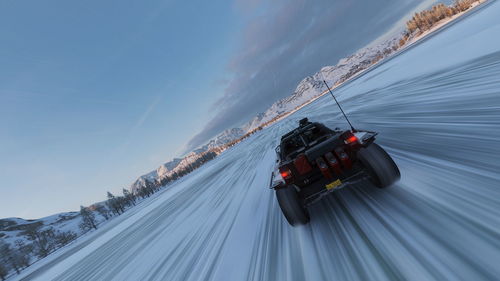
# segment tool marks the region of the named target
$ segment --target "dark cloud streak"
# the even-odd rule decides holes
[[[189,141],[187,149],[192,149],[201,145],[211,137],[224,130],[248,120],[260,112],[264,111],[275,101],[291,94],[299,82],[305,77],[314,73],[324,66],[336,64],[338,60],[350,54],[380,36],[407,12],[420,2],[416,0],[392,1],[352,0],[348,1],[333,1],[329,0],[309,1],[304,0],[274,1],[272,7],[263,7],[266,1],[252,0],[240,0],[236,5],[240,11],[248,7],[251,12],[260,11],[259,15],[255,15],[243,31],[239,52],[229,61],[228,70],[235,75],[225,89],[224,96],[214,103],[213,107],[216,111],[215,116],[208,122],[203,130]],[[261,12],[265,8],[265,13]]]

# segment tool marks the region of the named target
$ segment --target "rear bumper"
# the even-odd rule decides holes
[[[303,204],[307,206],[311,205],[322,199],[322,198],[330,193],[346,187],[353,184],[364,181],[368,180],[369,176],[365,172],[364,170],[357,170],[352,173],[346,176],[334,179],[330,179],[322,178],[315,182],[302,187],[297,187],[299,190],[299,195],[303,200]],[[326,187],[330,184],[330,189]]]

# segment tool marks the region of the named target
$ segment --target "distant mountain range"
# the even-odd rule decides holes
[[[231,128],[233,129],[228,129],[224,131],[211,140],[205,145],[193,151],[196,153],[199,153],[218,148],[234,140],[239,138],[249,131],[243,128]]]
[[[130,189],[134,192],[140,188],[145,186],[147,181],[152,182],[160,182],[163,178],[172,176],[175,173],[182,170],[202,157],[202,155],[208,151],[218,150],[226,144],[243,136],[247,131],[241,128],[233,128],[226,130],[212,139],[206,144],[190,153],[186,156],[182,158],[175,158],[172,160],[163,164],[155,170],[138,178],[132,185]]]
[[[395,37],[378,45],[362,49],[353,55],[342,59],[334,66],[328,66],[324,67],[318,72],[303,79],[298,85],[293,93],[289,96],[277,101],[266,111],[257,115],[252,120],[242,127],[247,132],[252,130],[282,114],[291,111],[323,93],[327,89],[322,80],[325,80],[331,87],[339,84],[354,76],[356,74],[372,65],[378,61],[392,54],[397,48],[399,37]]]

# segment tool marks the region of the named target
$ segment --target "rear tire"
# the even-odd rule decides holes
[[[297,192],[294,187],[289,185],[285,187],[277,189],[276,191],[276,195],[278,202],[283,214],[291,226],[302,225],[307,224],[310,220],[309,214],[306,208],[301,204],[300,199]]]
[[[400,172],[397,166],[393,160],[383,148],[376,144],[372,143],[366,147],[359,150],[358,154],[358,158],[363,165],[367,170],[372,182],[379,188],[384,188],[391,185],[400,179]]]

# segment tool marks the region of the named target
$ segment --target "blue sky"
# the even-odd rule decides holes
[[[218,132],[247,120],[277,100],[289,94],[302,78],[315,72],[322,66],[334,64],[341,58],[364,46],[381,34],[419,2],[415,0],[374,2],[369,0],[347,1],[275,1],[271,3],[257,0],[219,1],[92,1],[1,1],[0,7],[0,218],[13,216],[35,218],[63,211],[77,210],[80,204],[87,205],[105,198],[106,191],[118,192],[138,177],[191,148],[196,147]]]

